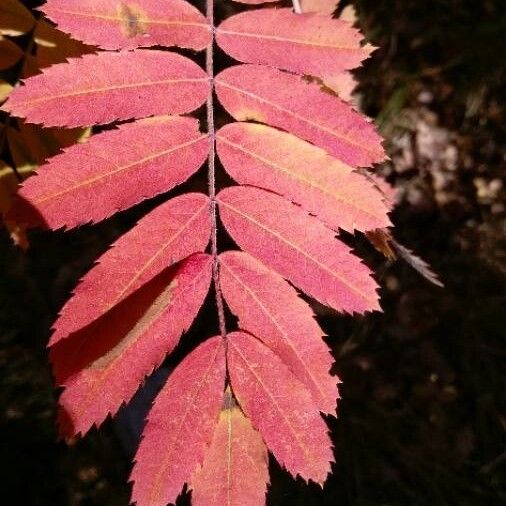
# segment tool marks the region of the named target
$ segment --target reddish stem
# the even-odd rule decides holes
[[[213,281],[215,290],[220,334],[225,340],[226,332],[224,306],[220,284],[218,252],[217,235],[218,231],[217,218],[216,184],[215,169],[215,135],[214,112],[214,41],[215,37],[214,16],[214,0],[207,0],[206,15],[212,31],[212,39],[206,50],[206,69],[211,85],[210,93],[207,99],[207,120],[210,143],[210,147],[208,159],[208,191],[211,203],[210,209],[212,222],[211,243],[211,254],[213,258]]]

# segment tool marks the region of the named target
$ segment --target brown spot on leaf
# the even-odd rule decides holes
[[[146,34],[145,17],[143,12],[140,8],[133,4],[127,4],[123,2],[119,5],[118,12],[121,22],[123,32],[128,38],[132,38],[138,35]]]

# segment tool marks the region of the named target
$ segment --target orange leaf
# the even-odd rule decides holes
[[[269,480],[268,469],[268,457],[266,448],[259,434],[237,406],[230,406],[222,411],[210,446],[205,457],[202,469],[197,472],[192,482],[192,506],[261,506],[265,504],[266,486]]]

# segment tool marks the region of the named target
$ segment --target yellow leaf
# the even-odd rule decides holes
[[[37,125],[27,124],[19,120],[18,123],[19,130],[10,127],[7,132],[7,138],[11,155],[18,172],[26,174],[40,165],[50,157],[58,153],[62,149],[85,139],[89,136],[91,130],[87,129],[42,128]]]
[[[35,20],[30,11],[18,0],[0,0],[0,35],[17,36],[25,34],[33,27]]]
[[[9,94],[13,88],[13,86],[7,82],[1,79],[0,80],[0,103],[6,100]]]
[[[0,160],[0,215],[5,213],[10,207],[13,195],[16,193],[18,185],[18,179],[13,169],[8,165],[4,161]],[[14,221],[9,220],[5,220],[4,223],[14,244],[25,250],[29,248],[29,244],[25,228]]]

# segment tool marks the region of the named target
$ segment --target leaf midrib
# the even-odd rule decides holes
[[[228,35],[239,36],[284,42],[316,47],[333,49],[352,52],[364,52],[364,49],[360,47],[348,47],[341,45],[332,44],[302,39],[295,39],[267,34],[262,34],[251,32],[242,32],[227,30],[219,27],[216,32]]]
[[[30,106],[36,104],[64,98],[74,97],[119,90],[123,89],[149,87],[165,84],[191,83],[194,82],[205,82],[209,80],[206,76],[201,78],[189,78],[171,79],[152,81],[147,81],[132,83],[115,85],[99,88],[94,88],[55,95],[45,96],[30,100],[20,101],[17,105]]]

